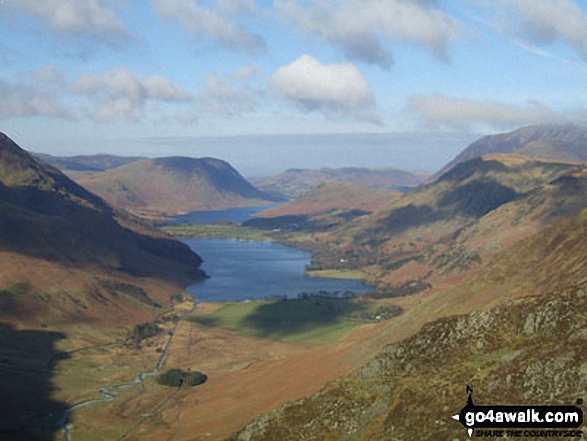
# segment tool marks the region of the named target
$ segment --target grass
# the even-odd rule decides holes
[[[191,319],[204,324],[219,327],[257,337],[288,342],[305,342],[321,344],[331,343],[341,338],[354,328],[373,321],[376,310],[376,304],[358,299],[340,299],[321,297],[308,297],[308,298],[271,301],[256,301],[227,304],[210,314],[202,315],[197,315]]]
[[[360,270],[340,270],[330,269],[328,270],[316,270],[306,271],[307,275],[312,276],[319,277],[334,278],[343,279],[362,280],[366,277],[365,273]]]
[[[188,224],[186,225],[164,226],[160,228],[167,233],[177,237],[205,238],[235,239],[257,241],[271,241],[275,240],[271,232],[252,228],[235,225],[222,225],[200,224]]]

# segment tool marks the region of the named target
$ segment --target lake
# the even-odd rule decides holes
[[[199,211],[187,213],[183,215],[178,215],[173,217],[172,224],[209,224],[221,221],[229,221],[237,224],[241,224],[250,219],[254,218],[254,214],[264,209],[273,207],[282,203],[276,203],[268,205],[251,207],[244,207],[221,210]]]
[[[243,241],[227,239],[184,239],[183,241],[203,258],[202,269],[212,277],[188,287],[187,292],[202,301],[211,301],[215,302],[263,299],[273,296],[283,296],[294,298],[303,293],[312,294],[327,292],[331,295],[352,291],[358,294],[370,291],[373,289],[358,280],[311,277],[304,273],[305,267],[310,264],[311,254],[308,252],[272,242]]]

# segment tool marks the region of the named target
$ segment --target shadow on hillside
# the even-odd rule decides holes
[[[261,305],[251,314],[242,319],[243,325],[255,329],[258,336],[271,338],[288,336],[317,327],[338,323],[342,318],[359,315],[367,309],[367,305],[359,303],[350,299],[319,297],[309,297],[300,299],[287,299]]]
[[[123,227],[117,223],[115,213],[102,201],[95,202],[97,209],[91,208],[86,200],[93,201],[96,197],[76,202],[68,192],[64,195],[31,186],[8,187],[0,182],[0,220],[2,227],[0,234],[0,249],[69,265],[96,265],[109,269],[120,270],[139,277],[159,277],[166,280],[194,280],[206,276],[199,268],[202,260],[184,244],[172,239],[147,236]],[[71,183],[71,190],[85,194]]]
[[[62,333],[34,330],[19,330],[8,324],[0,324],[0,387],[2,399],[0,401],[0,438],[4,441],[39,440],[51,440],[60,429],[55,425],[68,405],[50,398],[55,389],[51,380],[57,360],[68,358],[67,354],[55,349],[56,342],[66,337]]]
[[[409,204],[393,210],[387,217],[380,221],[380,225],[372,228],[359,237],[361,243],[374,245],[382,242],[393,235],[399,235],[410,229],[429,226],[437,222],[450,221],[460,216],[474,219],[478,219],[502,205],[512,201],[519,197],[516,191],[503,185],[491,178],[486,178],[467,183],[445,192],[434,206]]]

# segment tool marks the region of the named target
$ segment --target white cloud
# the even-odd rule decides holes
[[[574,52],[584,59],[587,59],[587,17],[576,0],[499,0],[491,2],[484,2],[485,7],[491,9],[500,8],[501,15],[499,20],[503,21],[503,32],[510,36],[523,39],[535,45],[542,46],[550,45],[558,41],[568,44]]]
[[[557,112],[538,102],[531,102],[524,106],[519,106],[491,100],[476,100],[453,97],[442,94],[427,95],[416,95],[409,98],[407,104],[407,109],[419,115],[425,122],[459,128],[470,128],[479,125],[488,126],[499,129],[505,129],[518,126],[532,124],[561,122],[569,120],[571,116]]]
[[[285,22],[297,27],[303,32],[323,40],[342,49],[348,58],[378,65],[388,68],[393,64],[393,57],[386,45],[387,41],[397,39],[421,45],[433,52],[437,57],[446,58],[449,46],[459,37],[460,25],[455,18],[440,9],[435,0],[347,0],[343,2],[332,0],[322,0],[311,3],[313,7],[306,7],[307,3],[294,0],[275,0],[274,5],[280,16]]]
[[[0,80],[0,119],[6,119],[14,117],[23,117],[40,116],[60,118],[74,120],[75,118],[70,112],[61,105],[53,94],[42,91],[33,86],[22,84],[11,84]]]
[[[262,37],[252,34],[240,24],[226,19],[214,11],[200,6],[196,2],[189,0],[151,0],[152,6],[159,18],[179,22],[185,31],[197,39],[211,38],[227,48],[234,50],[242,50],[252,53],[266,51],[266,44]],[[235,7],[240,6],[235,2],[225,2],[228,7],[230,3]],[[246,6],[246,2],[240,2]]]
[[[152,101],[171,103],[179,103],[192,101],[193,97],[176,84],[161,76],[151,76],[144,78],[139,77],[127,69],[115,69],[100,75],[85,75],[77,79],[72,85],[72,90],[79,94],[97,98],[98,102],[97,108],[93,113],[93,118],[97,121],[105,122],[120,118],[130,121],[138,121],[143,115],[147,102]]]
[[[378,119],[374,112],[375,104],[374,95],[359,69],[351,63],[335,64],[324,64],[309,55],[304,55],[290,64],[279,68],[269,80],[270,86],[286,101],[304,110],[321,112],[327,116],[341,116],[378,123]]]
[[[44,22],[53,32],[60,34],[94,38],[112,45],[116,45],[129,38],[130,34],[124,23],[110,7],[106,6],[102,0],[11,0],[3,5],[18,9]]]

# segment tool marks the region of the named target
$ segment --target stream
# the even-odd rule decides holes
[[[71,441],[71,430],[74,426],[67,423],[68,418],[72,411],[80,408],[89,406],[100,403],[111,401],[117,398],[117,390],[129,387],[140,385],[144,382],[146,378],[154,376],[159,374],[171,343],[181,319],[175,325],[171,333],[163,351],[160,356],[156,365],[151,372],[142,372],[133,380],[126,382],[100,388],[98,391],[100,398],[89,399],[80,402],[70,407],[65,410],[57,424],[62,430],[65,441]],[[197,307],[198,302],[196,300],[190,312],[194,312]]]

